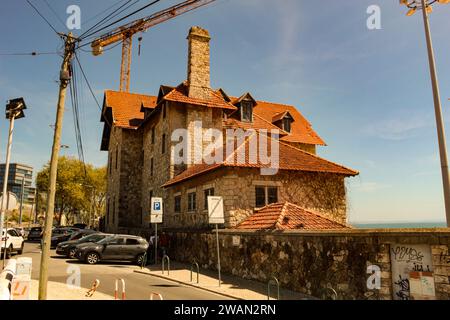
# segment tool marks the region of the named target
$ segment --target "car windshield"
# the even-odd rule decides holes
[[[35,232],[40,232],[41,230],[41,228],[37,227],[33,227],[33,229],[32,227],[30,231]]]

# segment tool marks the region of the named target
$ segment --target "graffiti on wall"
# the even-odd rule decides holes
[[[395,244],[391,246],[391,262],[393,286],[393,296],[394,300],[410,300],[412,297],[412,292],[410,274],[413,272],[421,272],[428,273],[433,272],[431,250],[429,245],[413,245]],[[417,286],[413,286],[414,290]]]

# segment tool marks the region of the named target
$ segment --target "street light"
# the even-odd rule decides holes
[[[446,4],[450,3],[450,0],[400,0],[400,4],[407,6],[409,10],[406,15],[411,16],[420,9],[422,11],[428,54],[429,63],[433,94],[437,129],[438,140],[440,155],[442,176],[447,227],[450,227],[450,181],[445,138],[444,125],[441,108],[441,104],[435,62],[429,23],[428,16],[432,11],[432,5],[436,3],[442,4]]]
[[[10,121],[8,141],[6,155],[5,167],[5,171],[3,179],[3,187],[2,200],[0,206],[0,236],[3,232],[3,227],[7,202],[7,188],[9,171],[10,157],[14,125],[14,120],[16,119],[25,118],[24,111],[27,107],[23,98],[11,99],[6,106],[6,118]],[[3,265],[6,258],[6,245],[5,247],[3,261]]]

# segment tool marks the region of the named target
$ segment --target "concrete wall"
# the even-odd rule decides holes
[[[429,248],[432,255],[432,267],[436,299],[450,300],[450,257],[448,251],[450,243],[450,229],[428,229],[384,230],[353,230],[334,232],[308,232],[302,231],[264,232],[229,230],[220,230],[221,264],[223,272],[244,278],[267,282],[271,276],[276,276],[283,287],[318,297],[323,297],[325,287],[330,286],[336,290],[340,299],[394,299],[397,288],[394,283],[398,280],[392,278],[392,270],[396,263],[391,257],[392,249],[399,244],[405,247],[407,253],[410,246],[423,245]],[[216,241],[214,232],[179,232],[166,230],[171,237],[169,255],[172,260],[187,262],[197,261],[203,268],[216,269]],[[381,284],[380,289],[369,289],[366,282],[371,275],[366,268],[374,264],[380,268]]]

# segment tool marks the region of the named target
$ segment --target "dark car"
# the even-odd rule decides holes
[[[43,231],[42,227],[32,227],[29,232],[27,239],[27,240],[32,241],[40,240],[42,237],[42,231]]]
[[[71,228],[56,228],[52,230],[51,243],[51,248],[54,249],[60,243],[64,241],[68,241],[73,234],[79,231],[79,229],[69,227]]]
[[[148,243],[143,237],[128,235],[115,235],[106,238],[96,243],[83,243],[76,246],[76,252],[75,254],[76,258],[89,264],[95,264],[102,260],[102,261],[109,260],[118,260],[133,261],[139,265],[142,264],[148,247]]]
[[[76,237],[74,237],[70,240],[59,243],[56,248],[56,252],[58,255],[62,255],[66,256],[70,258],[75,258],[76,246],[83,243],[95,243],[99,241],[104,239],[104,238],[112,236],[112,234],[101,233],[97,232],[91,233],[85,233],[81,232],[73,235],[75,236],[80,234],[83,235],[82,237],[77,239],[72,239]],[[86,231],[85,229],[81,231]]]
[[[85,229],[87,226],[87,224],[81,223],[77,223],[72,226],[79,229]]]

